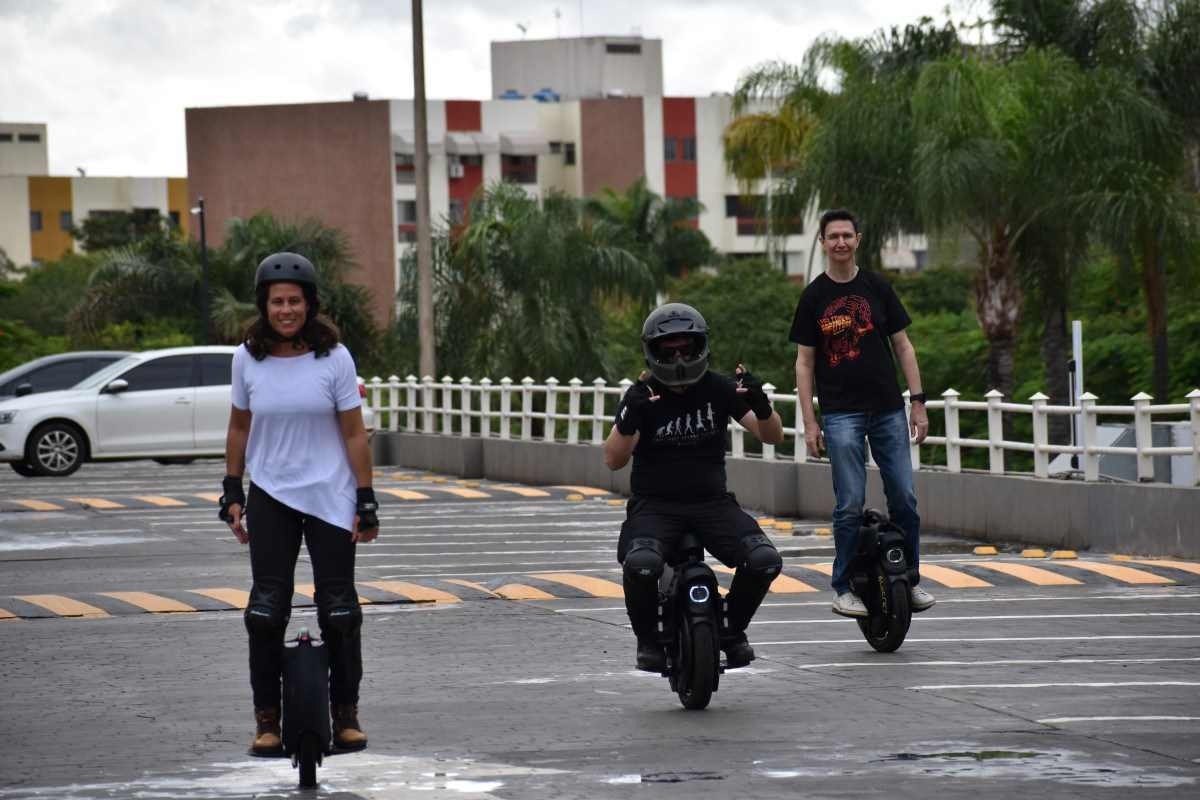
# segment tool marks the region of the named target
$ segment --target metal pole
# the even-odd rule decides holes
[[[430,224],[429,172],[425,83],[423,56],[423,33],[422,0],[412,0],[412,25],[414,72],[414,99],[415,145],[414,162],[416,187],[418,284],[418,314],[419,364],[421,377],[436,375],[434,331],[432,248]]]
[[[202,272],[202,304],[201,302],[203,344],[212,344],[211,325],[209,276],[206,237],[206,223],[205,200],[201,196],[198,201],[200,228],[200,252]]]
[[[1072,404],[1076,403],[1083,395],[1084,377],[1082,345],[1082,324],[1080,320],[1073,320],[1072,325],[1072,373],[1073,395]],[[1083,440],[1083,429],[1084,421],[1082,412],[1074,416],[1074,439],[1073,444]],[[1078,465],[1073,458],[1073,467]]]

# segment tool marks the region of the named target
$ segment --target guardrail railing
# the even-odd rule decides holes
[[[958,391],[947,389],[940,400],[929,400],[926,410],[943,414],[945,435],[928,436],[922,445],[911,444],[912,467],[934,466],[922,460],[922,448],[943,447],[946,462],[938,467],[961,473],[963,449],[986,449],[990,473],[1006,474],[1005,455],[1007,451],[1032,453],[1034,477],[1048,477],[1051,457],[1060,454],[1076,455],[1085,481],[1099,481],[1101,455],[1134,456],[1138,481],[1153,481],[1155,456],[1190,456],[1194,484],[1200,486],[1200,389],[1192,389],[1184,403],[1154,404],[1151,395],[1140,393],[1131,398],[1132,405],[1099,405],[1096,396],[1085,391],[1075,405],[1049,405],[1049,398],[1040,392],[1031,396],[1028,404],[1004,402],[1000,391],[988,391],[984,401],[961,400]],[[539,384],[528,376],[519,381],[443,377],[442,381],[412,376],[373,377],[366,383],[369,405],[378,413],[378,430],[512,440],[602,444],[620,399],[633,381],[626,379],[612,386],[600,377],[587,384],[575,377],[564,383],[552,377]],[[809,461],[797,393],[779,393],[772,384],[763,386],[784,421],[785,443],[790,440],[792,453],[786,457],[797,462]],[[1105,446],[1098,443],[1097,431],[1100,417],[1132,418],[1134,446]],[[1190,446],[1153,446],[1152,423],[1167,417],[1190,424]],[[1079,441],[1074,444],[1050,444],[1048,418],[1057,415],[1072,417],[1081,422]],[[1032,420],[1032,441],[1005,439],[1005,415],[1027,416]],[[963,413],[986,413],[988,438],[970,438],[959,435]],[[734,458],[746,457],[744,428],[730,422],[730,453]],[[781,459],[775,446],[762,444],[760,457],[765,460]],[[910,406],[905,392],[906,414]]]

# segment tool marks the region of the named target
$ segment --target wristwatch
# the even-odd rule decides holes
[[[923,392],[919,393],[910,395],[910,403],[920,403],[925,404],[927,401],[927,397],[926,393]]]

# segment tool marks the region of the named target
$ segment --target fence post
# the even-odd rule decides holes
[[[1082,449],[1080,461],[1084,474],[1085,481],[1096,481],[1099,477],[1099,454],[1092,452],[1092,448],[1097,445],[1097,416],[1094,409],[1098,397],[1090,392],[1085,392],[1079,397],[1082,417],[1081,438],[1079,445]]]
[[[1137,480],[1143,482],[1154,481],[1153,457],[1144,451],[1153,446],[1152,435],[1151,415],[1149,409],[1152,396],[1144,392],[1140,392],[1131,398],[1134,408],[1135,445],[1137,452]]]
[[[512,379],[505,377],[500,380],[501,385],[500,408],[500,428],[499,439],[506,440],[510,438],[511,399],[512,385]]]
[[[920,445],[912,438],[910,438],[910,459],[911,467],[914,472],[919,471],[921,462]],[[911,392],[907,388],[903,393],[907,426],[907,430],[911,433],[912,428],[911,419]]]
[[[764,442],[762,446],[762,459],[765,461],[773,461],[776,459],[775,446]],[[772,383],[763,383],[763,390],[769,399],[776,388]]]
[[[406,378],[406,395],[407,399],[406,410],[406,430],[411,433],[416,433],[418,429],[417,400],[418,382],[415,375],[409,374]]]
[[[423,422],[423,432],[427,434],[432,434],[435,432],[434,425],[434,380],[432,376],[427,375],[422,378],[422,400]]]
[[[1186,396],[1190,405],[1190,427],[1191,435],[1193,484],[1200,487],[1200,388],[1194,389]]]
[[[454,383],[451,375],[445,375],[442,380],[442,435],[451,435],[453,432],[453,399]]]
[[[468,377],[464,377],[460,379],[460,422],[461,428],[460,433],[463,438],[470,438],[472,434],[472,423],[470,415],[472,403],[471,400],[471,392],[472,380]]]
[[[545,417],[543,435],[543,441],[550,442],[556,441],[557,399],[557,388],[560,382],[556,378],[550,377],[546,379],[545,406]]]
[[[1049,399],[1043,392],[1037,392],[1029,398],[1032,405],[1032,422],[1034,453],[1034,473],[1036,477],[1043,478],[1048,477],[1049,454],[1045,449],[1048,443],[1048,424],[1047,415],[1044,409]]]
[[[522,388],[522,398],[521,441],[530,441],[532,437],[532,387],[534,383],[532,377],[527,376],[521,380]]]
[[[480,434],[481,438],[489,438],[491,434],[491,387],[492,383],[489,378],[485,377],[480,380]]]
[[[1005,470],[1005,453],[1003,445],[1003,412],[1000,406],[1004,394],[995,388],[984,394],[987,401],[989,456],[989,465],[991,474],[1003,475]]]
[[[957,402],[960,395],[955,389],[949,388],[943,392],[945,421],[947,467],[948,471],[955,473],[961,472],[961,448],[958,442],[959,438],[959,422]]]
[[[603,440],[603,429],[606,418],[605,409],[605,395],[604,391],[606,384],[605,378],[597,377],[593,382],[592,436],[591,440],[593,444],[600,445]]]
[[[569,380],[568,411],[568,428],[567,441],[571,444],[577,444],[579,439],[579,425],[580,397],[582,382],[578,377]]]
[[[794,412],[795,410],[794,419],[795,437],[793,458],[796,463],[805,463],[808,457],[803,416],[800,400],[800,391],[798,387],[794,391],[795,397]]]
[[[400,384],[399,376],[391,375],[388,379],[388,403],[389,419],[387,429],[388,431],[398,431],[400,410],[399,406]]]
[[[376,415],[376,428],[381,427],[382,399],[382,390],[383,384],[382,379],[378,376],[374,376],[369,380],[364,380],[364,387],[367,393],[362,402],[374,410]]]

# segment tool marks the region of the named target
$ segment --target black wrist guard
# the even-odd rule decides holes
[[[373,488],[357,488],[356,513],[359,518],[358,531],[365,531],[379,528],[379,521],[377,513],[378,506]]]
[[[220,506],[218,517],[222,522],[231,523],[233,518],[228,509],[233,505],[240,505],[244,510],[246,502],[241,476],[226,475],[223,480],[222,485],[223,493],[219,500]]]
[[[764,394],[761,401],[755,403],[751,408],[757,420],[764,421],[770,418],[773,412],[773,408],[769,400]]]

